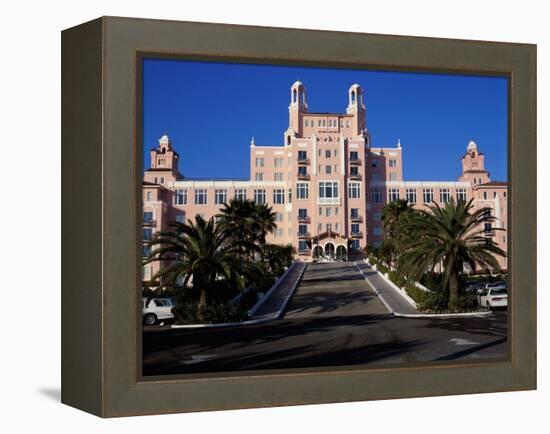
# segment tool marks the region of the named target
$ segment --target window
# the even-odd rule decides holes
[[[298,210],[298,215],[300,219],[304,219],[307,218],[307,209],[301,208],[299,209]]]
[[[277,237],[278,238],[283,236],[283,229],[281,228],[276,228],[275,233],[275,237]]]
[[[298,175],[301,176],[307,176],[307,167],[305,166],[299,166],[298,169]]]
[[[505,190],[503,193],[503,197],[506,198],[507,197],[507,193]]]
[[[339,213],[339,208],[337,207],[335,207],[335,215],[337,216]]]
[[[255,163],[256,167],[264,167],[264,158],[256,158]]]
[[[376,221],[381,221],[381,213],[379,212],[373,214],[373,220]]]
[[[348,121],[350,120],[346,121],[346,127],[349,128],[350,126],[350,121]]]
[[[283,158],[275,158],[274,161],[274,167],[278,168],[283,167]]]
[[[235,199],[238,200],[244,201],[248,198],[247,197],[246,189],[236,189],[235,192]]]
[[[303,240],[300,240],[298,244],[298,250],[299,252],[303,252],[308,250],[307,245],[307,241]]]
[[[276,213],[275,214],[274,220],[277,222],[282,222],[284,217],[283,214],[283,213],[278,212]]]
[[[377,236],[381,236],[382,234],[382,228],[380,227],[375,227],[373,231],[374,235]]]
[[[319,215],[322,216],[323,214],[323,208],[321,207],[319,207]]]
[[[389,162],[389,167],[392,168],[396,168],[397,166],[397,160],[395,159],[390,159]]]
[[[296,186],[296,198],[299,199],[308,199],[309,195],[309,184],[307,183],[297,183]]]
[[[374,159],[371,161],[371,165],[374,169],[375,168],[379,167],[379,161],[378,159]]]
[[[216,189],[215,192],[215,204],[223,204],[227,202],[227,190],[225,189]]]
[[[326,230],[327,232],[331,232],[332,230],[332,225],[331,223],[327,223],[326,226]]]
[[[327,158],[331,158],[331,150],[327,149],[326,151],[325,149],[325,157]]]
[[[483,199],[486,200],[487,200],[487,193],[485,190],[483,193]]]
[[[149,211],[145,211],[143,214],[143,221],[146,223],[152,223],[153,221],[153,212]]]
[[[276,204],[284,204],[285,200],[285,193],[284,189],[274,189],[273,192],[273,203]]]
[[[352,182],[348,183],[348,197],[351,198],[360,198],[360,188],[361,184],[357,182]]]
[[[298,150],[298,161],[306,161],[307,159],[307,151],[300,150],[299,152]]]
[[[152,192],[148,191],[146,194],[146,201],[150,202],[151,200],[152,202]]]
[[[497,197],[497,193],[495,190],[493,193],[493,198],[496,198]]]
[[[284,179],[284,174],[279,172],[278,172],[274,174],[274,180],[277,181],[283,181]]]
[[[360,250],[360,241],[359,239],[355,239],[353,240],[352,240],[350,248],[352,249],[350,250],[356,251]]]
[[[332,215],[332,209],[331,207],[327,207],[326,210],[326,215],[327,217],[331,217]]]
[[[359,176],[359,168],[356,166],[351,166],[350,169],[350,176]]]
[[[358,161],[358,152],[356,151],[351,151],[350,154],[350,161]]]
[[[338,186],[338,181],[319,181],[319,198],[324,199],[337,198],[339,197]]]
[[[318,233],[321,233],[322,231],[322,225],[320,222],[318,225]]]
[[[259,172],[257,172],[255,176],[255,180],[258,181],[263,181],[263,173]]]
[[[207,190],[205,189],[196,189],[195,192],[195,204],[198,205],[206,205],[207,203]]]
[[[187,203],[187,190],[183,189],[179,189],[175,190],[175,204],[178,205],[186,205]]]
[[[382,192],[381,188],[372,188],[371,191],[371,202],[375,204],[381,204],[383,201]]]
[[[376,173],[375,173],[371,175],[371,179],[373,182],[377,182],[380,181],[380,174]]]
[[[143,240],[146,241],[150,241],[152,238],[153,233],[153,229],[149,227],[150,228],[143,228]]]
[[[359,234],[359,224],[357,223],[352,223],[351,226],[351,234],[354,235]]]
[[[164,177],[161,177],[160,179],[160,183],[163,184],[164,184],[165,180]]]
[[[393,202],[399,200],[400,198],[399,189],[395,188],[390,188],[389,191],[388,198],[389,196],[389,202]]]
[[[392,181],[397,181],[397,173],[394,172],[390,173],[390,175],[389,180]]]
[[[351,218],[354,219],[359,217],[359,209],[357,208],[352,208],[351,211]]]
[[[254,192],[254,200],[256,204],[265,204],[266,202],[266,193],[265,189],[255,189]]]
[[[466,190],[464,189],[457,189],[456,193],[457,195],[457,201],[465,201],[467,200],[466,195]]]
[[[292,190],[290,187],[288,190],[288,203],[292,203]]]
[[[326,165],[325,168],[325,173],[327,174],[331,174],[331,167],[330,165]]]
[[[307,225],[303,224],[299,224],[301,225],[298,225],[298,229],[299,235],[306,235],[307,233]]]
[[[185,213],[178,213],[177,215],[176,213],[175,219],[177,223],[181,223],[181,224],[185,223]]]
[[[339,223],[335,223],[335,231],[338,232],[339,230]]]
[[[151,253],[151,246],[147,245],[143,245],[142,248],[142,256],[145,257],[149,257]]]
[[[444,203],[448,203],[450,200],[450,193],[448,188],[442,188],[444,189],[440,189],[440,202]]]
[[[406,194],[407,202],[410,204],[415,204],[416,202],[416,189],[408,188],[407,187]]]
[[[423,189],[423,203],[427,204],[433,202],[433,189],[429,188],[431,189]]]

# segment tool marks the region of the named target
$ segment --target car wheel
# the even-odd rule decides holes
[[[143,320],[145,325],[155,325],[157,321],[157,318],[155,314],[150,313],[145,315]]]

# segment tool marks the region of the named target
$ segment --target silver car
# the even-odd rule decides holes
[[[175,305],[172,299],[168,298],[155,298],[151,298],[143,299],[142,311],[143,319],[143,323],[146,325],[154,325],[163,320],[173,319],[174,317],[172,309]]]

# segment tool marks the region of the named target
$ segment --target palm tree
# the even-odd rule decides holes
[[[209,293],[218,281],[222,279],[237,286],[240,290],[244,289],[245,279],[243,273],[248,263],[241,259],[242,253],[248,246],[246,242],[237,244],[230,238],[229,233],[220,226],[216,225],[213,218],[207,221],[200,216],[196,216],[195,222],[171,224],[172,230],[161,232],[157,234],[150,244],[157,247],[145,262],[164,261],[170,264],[161,269],[153,278],[163,277],[166,284],[174,285],[178,279],[183,278],[183,286],[187,287],[190,281],[193,287],[199,294],[198,307],[199,317],[203,308],[207,305]]]
[[[403,245],[399,261],[398,275],[418,280],[428,270],[434,271],[435,267],[442,263],[443,269],[442,279],[443,287],[450,296],[450,300],[456,299],[459,293],[459,276],[462,272],[464,264],[468,264],[473,270],[477,266],[498,270],[499,266],[495,256],[506,256],[505,252],[496,244],[490,236],[491,232],[499,229],[492,228],[491,224],[495,221],[488,208],[484,208],[472,211],[472,200],[455,202],[451,200],[442,207],[437,204],[429,207],[428,211],[421,211],[413,213],[403,224],[403,228],[409,235]]]
[[[252,200],[231,199],[229,204],[225,204],[218,215],[219,219],[219,225],[222,230],[227,233],[229,237],[234,243],[249,244],[253,244],[257,239],[256,205]],[[253,252],[245,252],[250,255]]]
[[[266,241],[266,237],[268,233],[273,233],[277,226],[275,222],[275,214],[270,207],[265,204],[256,204],[254,212],[255,225],[254,226],[262,255],[263,257],[265,253]]]
[[[383,221],[384,235],[384,241],[380,253],[384,255],[388,266],[393,267],[398,259],[396,256],[401,249],[407,234],[404,225],[405,221],[416,211],[408,204],[407,200],[400,199],[389,203],[382,209],[381,221]]]

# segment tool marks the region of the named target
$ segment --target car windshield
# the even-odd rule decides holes
[[[491,289],[491,295],[507,295],[507,289],[504,287],[497,287]]]

